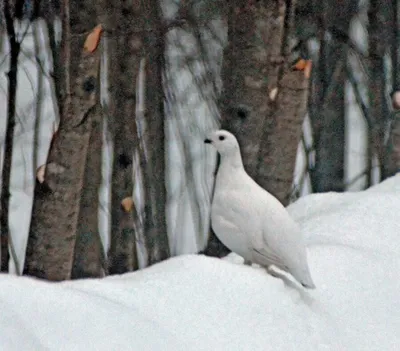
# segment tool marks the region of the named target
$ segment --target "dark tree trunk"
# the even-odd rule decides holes
[[[7,120],[6,133],[4,145],[4,153],[2,175],[0,203],[0,210],[1,252],[1,263],[0,272],[8,272],[9,256],[9,252],[8,248],[10,244],[9,221],[10,183],[13,149],[13,145],[15,122],[16,97],[17,87],[18,59],[20,51],[20,44],[17,40],[14,27],[11,5],[9,0],[5,0],[3,4],[4,8],[4,16],[6,28],[10,49],[10,57],[8,77],[8,90],[7,113]]]
[[[216,257],[217,257],[221,258],[226,256],[232,251],[224,245],[219,239],[216,235],[212,228],[212,225],[210,225],[209,234],[207,242],[205,249],[199,252],[199,254],[203,254],[207,256]],[[217,155],[217,172],[220,162],[220,157],[221,156]],[[211,203],[214,195],[215,187],[215,182],[212,190]]]
[[[319,10],[320,25],[319,34],[320,48],[318,60],[313,76],[312,89],[310,100],[310,115],[313,131],[315,154],[315,165],[310,173],[313,192],[345,191],[344,169],[345,161],[345,85],[347,78],[347,59],[348,47],[347,42],[343,39],[348,37],[350,22],[357,10],[357,4],[351,0],[342,0],[339,7],[336,3],[325,0],[320,3]],[[326,36],[329,30],[330,36]]]
[[[91,110],[90,114],[87,118],[92,125],[90,127],[90,135],[84,174],[83,187],[80,202],[80,206],[78,218],[77,230],[72,271],[71,275],[71,279],[95,277],[102,277],[106,274],[104,269],[105,261],[105,255],[99,232],[98,223],[99,199],[99,189],[101,181],[101,155],[103,135],[103,117],[101,112],[100,103],[96,108]]]
[[[320,51],[320,59],[318,63],[318,70],[315,75],[315,87],[323,92],[320,97],[319,101],[315,101],[315,106],[313,106],[312,122],[315,152],[315,165],[311,173],[312,188],[314,192],[344,191],[345,137],[345,83],[347,78],[346,71],[347,52],[346,46],[339,43],[325,43],[326,49],[329,53],[323,54]]]
[[[392,91],[391,95],[393,108],[391,126],[390,134],[386,149],[387,155],[385,162],[385,174],[390,177],[400,171],[400,120],[399,116],[400,106],[400,50],[399,46],[400,40],[400,5],[398,0],[392,0],[393,22],[393,32],[391,38],[392,75]]]
[[[268,98],[270,91],[278,87],[278,76],[283,59],[281,51],[286,6],[284,2],[261,1],[254,3],[244,0],[234,0],[229,3],[227,12],[228,20],[228,44],[224,52],[224,58],[222,70],[223,92],[220,104],[222,115],[222,127],[231,131],[235,134],[239,142],[245,167],[250,176],[255,178],[257,173],[260,141],[262,137],[264,122],[272,113],[274,103],[270,102]]]
[[[158,0],[151,0],[145,7],[145,14],[149,28],[145,35],[146,65],[146,110],[145,114],[146,130],[144,137],[145,147],[144,189],[145,193],[145,214],[144,233],[149,265],[168,258],[170,254],[166,222],[166,195],[165,172],[165,139],[164,106],[165,102],[163,84],[164,59],[165,41],[161,18],[161,8]]]
[[[84,183],[85,169],[92,124],[91,111],[97,104],[96,99],[97,81],[100,55],[98,50],[91,54],[83,50],[85,37],[82,33],[86,33],[94,27],[96,18],[93,14],[96,9],[91,2],[83,2],[74,0],[64,2],[63,17],[62,59],[65,72],[59,91],[60,121],[60,127],[52,143],[46,166],[45,181],[41,184],[36,184],[31,224],[26,255],[24,274],[31,275],[50,280],[59,280],[70,279],[72,269],[80,206],[80,200]]]
[[[369,104],[370,116],[372,124],[370,132],[370,142],[372,146],[372,156],[376,157],[379,164],[381,181],[388,176],[385,166],[386,153],[385,146],[385,136],[389,123],[389,113],[385,95],[386,86],[385,77],[384,57],[387,47],[389,34],[386,23],[387,15],[387,9],[390,8],[389,0],[370,0],[368,14],[368,28],[369,42],[368,73]]]
[[[303,122],[307,109],[308,85],[308,79],[303,71],[293,71],[285,73],[279,82],[278,87],[279,91],[276,102],[277,104],[275,111],[265,122],[264,127],[264,133],[261,141],[260,154],[260,160],[257,179],[258,183],[273,194],[285,205],[289,203],[298,146],[301,139]]]
[[[110,98],[109,109],[110,118],[109,125],[113,139],[114,151],[112,170],[111,209],[111,242],[108,254],[108,266],[110,274],[120,274],[138,269],[137,246],[137,215],[135,206],[132,199],[134,186],[133,181],[133,157],[138,145],[136,122],[136,84],[140,66],[140,61],[143,56],[143,35],[142,31],[145,23],[143,19],[142,8],[125,3],[116,6],[109,3],[109,15],[106,20],[107,26],[115,30],[108,39],[109,65],[109,94]]]
[[[286,204],[291,187],[297,149],[301,134],[301,126],[306,111],[307,85],[308,81],[303,72],[290,72],[290,54],[289,41],[292,36],[295,1],[269,1],[251,2],[244,0],[236,0],[229,3],[228,18],[228,44],[224,54],[224,62],[222,70],[223,94],[220,105],[222,112],[222,127],[231,131],[236,135],[240,144],[245,167],[247,171],[259,184]]]

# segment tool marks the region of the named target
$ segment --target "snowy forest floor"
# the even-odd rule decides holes
[[[223,260],[193,255],[179,256],[137,272],[108,278],[52,283],[11,275],[0,275],[0,349],[5,351],[30,350],[245,350],[253,351],[278,350],[398,350],[400,346],[400,224],[399,220],[400,200],[400,174],[366,191],[341,194],[331,193],[305,196],[289,207],[290,214],[300,222],[309,243],[309,262],[317,290],[305,291],[288,278],[286,282],[268,275],[260,268],[242,265],[242,259],[232,254]]]

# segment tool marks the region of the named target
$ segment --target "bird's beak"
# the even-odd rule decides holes
[[[212,140],[211,140],[207,138],[207,139],[204,140],[204,144],[205,143],[211,144],[212,142]]]

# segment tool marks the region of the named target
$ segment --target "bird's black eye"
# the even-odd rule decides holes
[[[222,141],[226,138],[223,136],[219,136],[219,140]]]

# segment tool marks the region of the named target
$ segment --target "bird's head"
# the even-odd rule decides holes
[[[237,140],[234,135],[229,132],[225,130],[219,130],[212,133],[208,138],[203,141],[212,145],[213,145],[222,156],[224,156],[237,153],[239,150],[239,145]]]

